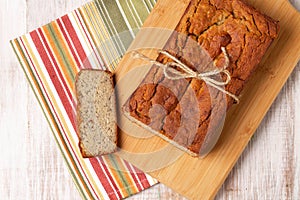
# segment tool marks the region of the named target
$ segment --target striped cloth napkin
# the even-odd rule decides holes
[[[78,148],[78,136],[76,132],[75,108],[76,104],[74,88],[75,75],[83,68],[96,68],[114,70],[123,54],[135,35],[134,31],[124,40],[118,35],[124,31],[139,28],[155,4],[155,0],[95,0],[50,23],[11,41],[12,46],[51,128],[55,139],[60,149],[75,183],[83,199],[121,199],[141,191],[157,183],[157,181],[125,161],[114,155],[110,155],[88,159],[83,159]]]

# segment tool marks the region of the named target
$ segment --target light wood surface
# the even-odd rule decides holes
[[[46,23],[68,12],[86,2],[86,0],[77,1],[55,0],[46,2],[41,0],[1,0],[0,5],[0,45],[0,87],[1,91],[0,100],[0,128],[1,132],[0,149],[1,153],[0,172],[0,199],[81,199],[65,165],[46,121],[18,63],[7,41]],[[216,199],[299,199],[300,195],[300,90],[300,65],[298,64],[243,153],[218,193]],[[153,187],[128,199],[185,199],[162,184]],[[300,9],[300,0],[294,0],[293,4]],[[300,42],[295,40],[295,44]]]

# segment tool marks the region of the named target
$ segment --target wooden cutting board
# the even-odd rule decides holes
[[[152,176],[173,189],[177,192],[191,199],[213,199],[262,120],[268,110],[284,84],[291,73],[300,57],[300,15],[290,4],[287,0],[271,0],[267,1],[259,0],[253,0],[248,2],[261,11],[275,19],[280,20],[280,33],[278,38],[271,46],[257,70],[244,89],[242,95],[240,104],[232,107],[226,117],[226,121],[220,138],[217,144],[211,153],[203,159],[191,157],[159,138],[151,134],[128,120],[124,117],[119,109],[120,142],[121,150],[118,154]],[[117,86],[118,92],[118,106],[121,107],[142,80],[148,68],[139,66],[145,63],[132,58],[130,54],[126,54],[122,59],[116,71]],[[189,0],[159,0],[150,15],[145,22],[143,27],[156,27],[174,30],[189,3]],[[132,50],[135,46],[163,46],[168,38],[168,32],[159,38],[155,32],[148,31],[140,32],[131,47]],[[144,51],[146,55],[154,58],[158,55],[153,51]]]

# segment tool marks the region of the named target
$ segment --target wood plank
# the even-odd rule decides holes
[[[28,8],[27,13],[25,0],[0,1],[1,8],[0,17],[1,40],[0,53],[0,88],[2,92],[0,96],[0,126],[1,132],[0,149],[1,153],[0,172],[0,193],[1,199],[34,199],[40,197],[47,199],[81,199],[58,150],[47,124],[19,65],[8,43],[9,40],[50,21],[87,1],[72,1],[64,0],[56,1],[57,11],[50,10],[48,11]],[[238,161],[219,192],[216,199],[288,199],[285,191],[290,191],[289,199],[297,199],[300,195],[300,120],[300,87],[300,64],[296,68],[282,91],[279,95],[242,155]],[[152,199],[185,199],[161,184],[127,199],[145,200]],[[45,5],[54,8],[53,1],[47,2],[36,0],[30,0],[30,4]],[[295,143],[293,148],[287,147],[283,138],[288,138],[292,131],[294,136],[294,141],[290,140],[290,144]],[[283,160],[289,159],[292,154],[294,159],[291,165],[281,164]],[[288,177],[294,175],[293,182],[284,180],[285,174],[292,172]],[[296,6],[300,7],[300,0],[293,0]],[[30,16],[31,20],[26,21],[26,13]],[[43,191],[44,187],[53,187]],[[39,171],[39,176],[34,173],[34,171]],[[281,116],[289,116],[289,120]],[[288,113],[294,110],[294,115]],[[35,157],[35,151],[40,151]],[[36,161],[38,155],[40,163]]]
[[[1,199],[81,199],[81,198],[63,160],[47,122],[29,85],[17,59],[9,43],[9,40],[19,36],[38,26],[45,24],[88,1],[65,1],[55,0],[47,2],[38,0],[4,0],[0,2],[1,9],[0,16],[1,43],[0,50],[0,89],[3,93],[0,96],[0,124],[1,132],[0,149],[1,153],[0,176],[0,193]]]
[[[293,41],[300,41],[300,21],[300,14],[285,0],[279,1],[259,1],[251,2],[259,9],[276,19],[280,20],[281,30],[278,40],[273,44],[261,64],[259,68],[245,88],[242,96],[241,103],[230,110],[228,114],[221,138],[213,151],[204,159],[193,158],[187,155],[181,156],[177,149],[173,148],[168,148],[162,157],[155,156],[149,152],[166,147],[167,143],[156,137],[151,137],[151,139],[139,139],[122,131],[121,138],[123,151],[118,154],[146,171],[150,170],[149,165],[159,164],[163,160],[172,157],[178,156],[178,160],[164,168],[153,171],[149,171],[151,175],[172,188],[176,191],[192,199],[212,199],[215,195],[246,146],[269,108],[289,76],[300,57],[300,44]],[[161,0],[145,23],[145,26],[170,28],[175,27],[183,13],[175,13],[169,14],[169,11],[179,10],[187,5],[187,1],[178,1],[177,4],[166,0]],[[119,81],[126,76],[126,70],[140,65],[136,61],[125,55],[120,64],[123,70],[117,70],[117,76]],[[120,90],[122,98],[130,96],[133,90]],[[132,75],[132,79],[136,79],[140,78],[138,74]],[[125,81],[121,84],[129,85],[134,83]],[[175,23],[171,22],[169,15],[174,19]],[[144,134],[148,131],[138,129]],[[130,129],[130,122],[125,123]],[[136,126],[131,123],[133,131]],[[121,101],[120,106],[125,103]],[[148,55],[153,56],[152,52]],[[144,152],[143,156],[139,155]]]
[[[10,4],[10,0],[4,0],[0,2],[1,9],[0,16],[0,28],[1,32],[0,43],[0,91],[2,91],[0,97],[0,126],[1,130],[0,150],[1,154],[0,177],[0,193],[2,199],[18,198],[20,199],[24,196],[25,192],[19,193],[16,189],[23,187],[23,182],[19,181],[19,177],[24,173],[26,173],[27,168],[20,168],[17,166],[26,166],[26,160],[25,147],[24,145],[25,137],[24,133],[27,129],[27,108],[26,110],[28,88],[24,87],[22,91],[19,90],[20,85],[25,85],[27,84],[25,79],[13,52],[10,47],[9,40],[13,37],[22,34],[26,29],[26,13],[25,0],[16,1],[16,5]],[[23,99],[23,104],[20,104],[19,99]],[[18,24],[18,26],[12,26],[11,23]],[[17,115],[14,113],[20,113]]]
[[[216,199],[294,199],[299,198],[299,168],[300,164],[299,153],[299,141],[300,136],[298,124],[299,124],[299,115],[297,111],[297,105],[299,101],[296,95],[300,96],[298,87],[300,75],[300,64],[299,62],[294,71],[275,101],[242,155],[229,175],[227,179],[217,195]]]

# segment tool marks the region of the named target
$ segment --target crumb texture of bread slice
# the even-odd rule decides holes
[[[111,73],[107,71],[97,70],[82,70],[78,73],[75,86],[77,98],[77,129],[79,136],[79,146],[83,157],[94,157],[115,152],[117,147],[117,136],[116,113],[115,95],[114,94],[113,78]]]

